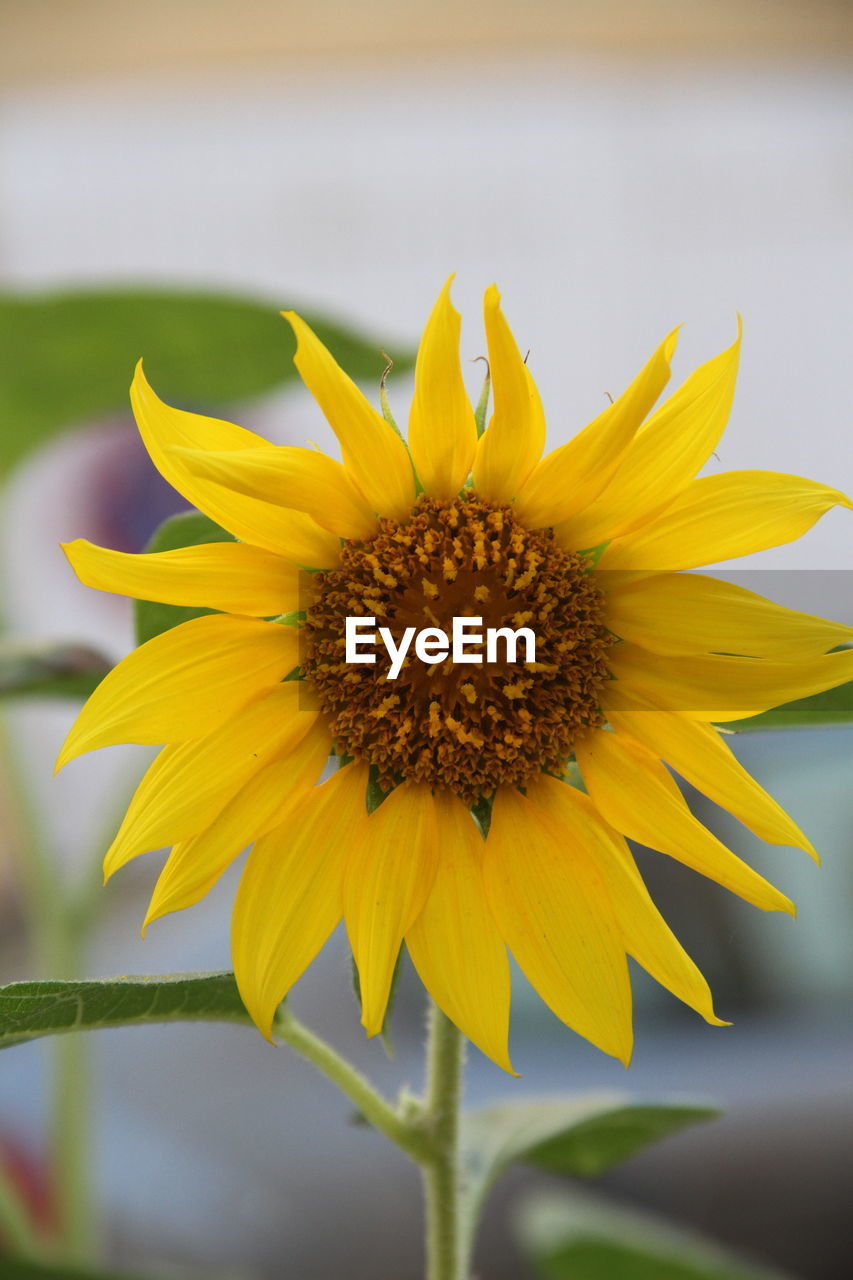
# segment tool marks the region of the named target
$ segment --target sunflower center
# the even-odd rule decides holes
[[[603,599],[583,556],[560,549],[550,530],[527,531],[513,517],[511,507],[492,504],[471,493],[449,502],[420,497],[407,524],[383,519],[378,534],[368,542],[344,544],[340,568],[316,575],[317,600],[307,612],[304,675],[313,685],[335,736],[338,751],[375,767],[383,788],[408,779],[447,789],[469,801],[492,794],[499,785],[522,785],[543,768],[556,772],[565,764],[579,730],[604,723],[598,704],[601,685],[607,678],[605,655],[611,641],[603,620]],[[451,634],[454,618],[483,618],[476,630],[529,628],[535,634],[535,662],[525,661],[526,647],[520,640],[513,662],[509,645],[497,644],[495,662],[455,663],[451,657],[427,666],[410,648],[395,680],[389,678],[391,663],[386,647],[378,645],[374,665],[346,662],[346,617],[372,617],[389,631],[398,649],[408,628],[438,628]]]

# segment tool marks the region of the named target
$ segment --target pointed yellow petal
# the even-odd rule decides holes
[[[303,511],[338,536],[358,541],[375,536],[377,525],[374,515],[340,463],[320,452],[299,447],[270,445],[259,449],[222,452],[177,448],[172,451],[181,457],[192,474],[235,493],[272,505],[277,504]]]
[[[853,649],[785,664],[758,658],[711,655],[658,655],[626,642],[615,646],[608,655],[608,665],[616,680],[605,684],[602,694],[602,704],[605,709],[621,710],[623,686],[628,696],[639,695],[664,710],[680,712],[692,719],[719,722],[738,720],[845,683],[853,679]]]
[[[271,552],[239,542],[206,543],[152,554],[128,554],[100,547],[78,538],[62,547],[79,580],[86,586],[143,600],[186,606],[201,607],[258,617],[269,617],[305,608],[306,595],[310,591],[311,579],[290,562]]]
[[[670,573],[649,577],[633,578],[604,570],[596,573],[596,580],[607,595],[607,625],[615,635],[657,653],[678,655],[715,653],[763,657],[793,662],[801,658],[817,657],[840,645],[853,641],[853,627],[782,607],[738,585],[703,575]]]
[[[575,549],[589,548],[643,524],[666,508],[707,462],[725,429],[733,401],[740,351],[740,324],[738,338],[732,346],[696,370],[637,433],[624,455],[615,476],[596,502],[558,527],[558,538],[563,545]]]
[[[626,450],[669,379],[671,359],[676,346],[678,331],[673,329],[646,365],[619,398],[566,444],[545,457],[536,466],[518,495],[514,509],[518,519],[529,528],[539,528],[558,524],[586,507],[597,498],[615,472]]]
[[[793,541],[809,530],[828,510],[837,505],[853,509],[852,501],[839,490],[795,476],[763,471],[735,471],[701,478],[692,482],[657,520],[610,543],[598,563],[602,570],[639,570],[657,572],[687,569],[717,561],[742,556]]]
[[[343,884],[343,906],[348,935],[358,971],[362,1006],[362,1022],[369,1037],[382,1030],[396,960],[405,934],[417,918],[429,894],[434,879],[438,854],[433,803],[429,788],[408,782],[396,788],[353,836]]]
[[[510,974],[506,948],[487,905],[482,871],[485,843],[469,812],[461,803],[444,791],[435,795],[439,856],[435,882],[425,906],[406,935],[406,943],[416,970],[433,1000],[462,1033],[504,1070],[514,1075],[508,1052],[510,1001]]]
[[[130,653],[102,681],[81,710],[60,752],[56,770],[77,756],[100,747],[125,742],[144,744],[180,743],[207,736],[263,690],[273,687],[298,664],[299,633],[296,629],[243,617],[213,614],[191,620],[157,636]]]
[[[548,775],[543,775],[528,791],[530,798],[570,831],[572,842],[590,849],[604,878],[626,950],[657,981],[713,1025],[726,1025],[715,1016],[711,994],[706,980],[672,933],[652,901],[624,839],[599,816],[588,796]]]
[[[139,362],[131,388],[131,403],[140,433],[154,464],[163,477],[201,511],[239,539],[280,555],[296,564],[311,568],[333,568],[340,560],[339,540],[301,511],[291,510],[225,491],[222,487],[194,476],[179,455],[171,451],[175,446],[222,451],[267,447],[267,442],[253,433],[228,422],[172,408],[158,398],[146,380]]]
[[[494,284],[485,293],[484,312],[494,404],[494,413],[490,424],[478,443],[473,468],[474,487],[482,497],[503,504],[512,501],[541,457],[545,440],[545,419],[538,391],[501,310],[499,292]]]
[[[261,1032],[269,1038],[277,1006],[319,952],[341,919],[344,868],[353,841],[360,838],[367,820],[365,797],[367,769],[350,764],[313,791],[286,822],[260,839],[249,856],[239,886],[232,919],[232,956],[235,975],[244,1004]]]
[[[640,742],[706,796],[742,821],[755,835],[771,844],[788,845],[805,850],[817,860],[813,845],[781,807],[746,771],[713,727],[677,714],[653,709],[647,705],[644,709],[608,713],[614,728]]]
[[[567,840],[565,830],[538,807],[516,791],[502,788],[496,796],[484,861],[484,874],[488,901],[502,935],[523,972],[556,1016],[598,1047],[628,1064],[632,1045],[630,988],[625,952],[619,936],[606,886],[588,849]]]
[[[459,358],[460,318],[450,301],[451,277],[445,286],[427,323],[419,348],[415,373],[415,388],[409,422],[409,444],[416,472],[426,493],[431,497],[451,499],[462,489],[469,474],[477,444],[477,433],[474,415],[463,381]]]
[[[368,502],[370,509],[381,515],[402,521],[408,517],[415,499],[415,485],[410,458],[403,442],[395,431],[371,405],[303,320],[293,312],[282,313],[293,328],[297,341],[297,349],[294,361],[301,376],[339,440],[345,466]]]
[[[645,749],[615,733],[597,730],[575,744],[575,753],[590,799],[606,821],[622,834],[670,856],[713,880],[763,910],[787,911],[793,914],[794,908],[788,899],[729,850],[692,815],[675,782],[663,764]]]
[[[303,801],[321,774],[329,756],[331,741],[329,730],[318,721],[291,753],[262,769],[234,797],[206,830],[175,846],[169,856],[155,887],[143,926],[143,934],[151,922],[165,915],[191,906],[203,898],[231,863],[247,845],[284,821],[292,810]]]
[[[319,715],[314,700],[302,681],[293,681],[277,685],[269,694],[245,707],[206,738],[164,748],[149,768],[132,799],[115,840],[105,856],[104,869],[107,878],[137,854],[185,841],[209,826],[238,791],[270,761],[292,749],[305,735]]]

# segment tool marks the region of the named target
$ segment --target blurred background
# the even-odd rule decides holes
[[[3,627],[11,638],[76,640],[117,659],[133,645],[130,606],[76,585],[57,544],[77,536],[134,551],[180,503],[148,465],[122,398],[138,355],[158,389],[289,443],[331,440],[310,399],[292,382],[287,330],[276,311],[294,306],[334,325],[341,357],[374,395],[386,348],[397,360],[389,395],[401,421],[408,411],[408,362],[437,291],[452,270],[467,359],[482,354],[481,295],[494,279],[544,395],[552,446],[564,441],[622,388],[668,329],[684,320],[675,380],[732,341],[739,310],[746,328],[735,412],[714,467],[766,467],[851,486],[853,237],[853,10],[845,0],[533,0],[511,3],[227,0],[0,0],[0,288],[6,298],[0,352],[0,453],[8,465],[0,514]],[[696,796],[699,816],[799,903],[799,920],[764,917],[655,854],[641,864],[671,924],[708,975],[731,1029],[711,1030],[637,974],[637,1056],[628,1074],[557,1024],[519,980],[513,1032],[519,1085],[472,1051],[468,1099],[580,1087],[722,1101],[725,1119],[669,1142],[606,1179],[608,1195],[665,1213],[790,1275],[829,1280],[851,1274],[853,912],[853,729],[738,737],[734,750],[807,831],[825,858],[820,873],[795,851],[766,847]],[[187,1026],[104,1032],[90,1037],[94,1177],[109,1257],[126,1266],[317,1280],[413,1280],[420,1273],[417,1177],[371,1133],[347,1124],[346,1106],[298,1060],[245,1029]],[[73,888],[91,876],[147,754],[119,748],[51,777],[53,760],[75,712],[73,700],[5,703],[11,751],[60,882]],[[104,892],[82,965],[86,976],[229,968],[228,921],[236,870],[196,908],[137,934],[162,856],[139,860]],[[298,988],[295,1008],[390,1087],[418,1081],[422,1003],[416,982],[405,975],[394,1024],[396,1061],[361,1040],[344,940],[337,936]],[[766,594],[852,622],[850,513],[833,511],[803,541],[751,561]],[[0,1137],[5,1159],[49,1215],[45,1097],[49,1044],[0,1055]],[[0,784],[0,957],[3,982],[38,975],[21,889],[24,841],[12,783]],[[508,1181],[489,1213],[478,1261],[484,1278],[532,1276],[512,1241],[513,1206],[539,1184],[522,1174]],[[215,294],[190,311],[156,302],[158,296]]]

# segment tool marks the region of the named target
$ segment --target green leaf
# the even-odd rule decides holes
[[[523,1253],[532,1261],[537,1280],[783,1280],[782,1273],[743,1259],[699,1235],[655,1217],[581,1195],[567,1197],[544,1194],[527,1199],[516,1216],[516,1225]]]
[[[199,544],[235,540],[231,535],[207,517],[195,511],[190,511],[170,517],[159,526],[144,550],[151,553],[162,552]],[[191,619],[214,611],[204,608],[179,606],[146,601],[134,601],[134,609],[137,644],[141,644],[157,635]]]
[[[692,1124],[708,1121],[718,1113],[709,1106],[670,1104],[657,1105],[632,1103],[617,1095],[580,1095],[568,1098],[530,1099],[470,1112],[463,1118],[461,1144],[466,1193],[465,1228],[471,1233],[490,1186],[511,1164],[518,1163],[580,1177],[595,1177],[648,1146]]]
[[[292,358],[296,346],[290,327],[279,315],[277,302],[211,293],[158,290],[111,289],[53,294],[0,294],[0,350],[4,354],[0,384],[0,474],[63,427],[115,412],[128,412],[128,389],[136,362],[143,357],[148,378],[162,398],[185,407],[209,406],[249,398],[297,378]],[[380,340],[364,339],[349,329],[307,312],[305,317],[351,377],[378,381],[384,365]],[[395,353],[395,368],[405,370],[413,364],[410,352]]]
[[[216,1021],[251,1025],[251,1020],[241,999],[232,973],[217,973],[118,978],[86,981],[44,981],[18,982],[0,988],[0,1048],[13,1046],[44,1036],[79,1030],[182,1021]]]
[[[849,682],[833,689],[791,702],[753,717],[728,723],[720,726],[736,733],[775,729],[824,727],[853,724],[853,682]]]
[[[111,663],[105,656],[85,645],[68,642],[50,642],[37,645],[6,641],[0,641],[0,699],[25,696],[85,698],[90,694],[110,668]]]

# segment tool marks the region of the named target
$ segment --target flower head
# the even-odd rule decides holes
[[[668,378],[677,333],[668,336],[626,390],[573,440],[543,457],[546,423],[536,387],[491,287],[484,298],[494,414],[481,436],[463,383],[459,354],[460,328],[447,283],[427,324],[418,354],[407,444],[353,384],[301,318],[288,314],[298,340],[296,366],[339,439],[342,462],[305,448],[272,445],[238,426],[168,407],[156,397],[139,366],[130,393],[140,432],[160,473],[235,540],[134,557],[76,541],[65,548],[81,581],[102,590],[214,610],[146,642],[112,670],[83,708],[59,760],[119,741],[164,745],[134,797],[105,861],[108,876],[143,851],[172,846],[145,922],[197,902],[250,843],[233,915],[232,956],[241,994],[260,1029],[268,1035],[277,1006],[343,918],[358,968],[366,1031],[380,1030],[402,942],[433,999],[473,1042],[508,1070],[509,952],[556,1015],[600,1048],[628,1062],[632,1039],[628,955],[708,1021],[717,1024],[707,983],[659,915],[638,873],[626,837],[666,853],[764,910],[793,911],[791,903],[691,816],[670,768],[770,842],[814,850],[792,820],[743,769],[713,727],[853,679],[850,628],[783,608],[737,586],[688,570],[793,540],[835,504],[853,505],[834,488],[776,472],[741,471],[697,477],[721,437],[733,399],[740,340],[696,371],[653,413]],[[372,619],[387,644],[364,662],[346,660],[347,618]],[[440,639],[458,619],[483,626],[487,639],[451,653]],[[320,782],[331,751],[340,767]]]

